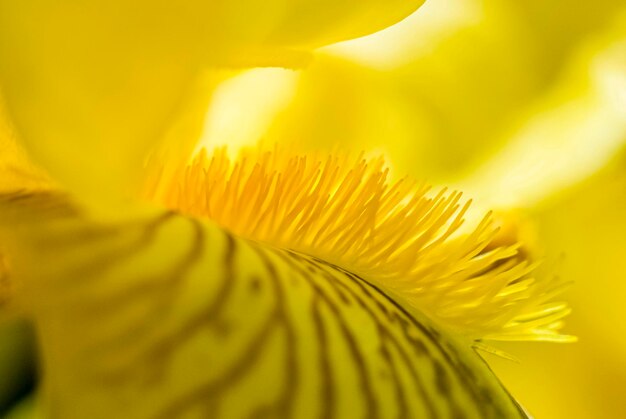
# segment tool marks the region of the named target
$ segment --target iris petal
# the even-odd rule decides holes
[[[9,110],[20,134],[35,158],[60,181],[83,194],[94,197],[118,194],[137,178],[146,150],[163,137],[184,107],[199,90],[209,96],[212,88],[199,89],[196,82],[203,69],[228,65],[245,66],[271,65],[297,66],[306,61],[306,54],[290,51],[303,45],[314,46],[371,32],[396,22],[416,9],[423,0],[366,1],[357,3],[347,1],[317,2],[309,0],[294,2],[249,0],[232,2],[187,0],[183,2],[123,1],[69,1],[31,0],[22,2],[0,1],[0,76]]]
[[[21,189],[32,190],[39,190],[47,188],[50,182],[40,169],[36,168],[32,163],[23,149],[19,144],[13,125],[8,117],[2,97],[1,87],[0,90],[0,192],[7,192]]]
[[[22,229],[12,228],[10,240],[16,255],[15,272],[24,282],[21,303],[34,319],[42,355],[41,405],[54,416],[66,418],[241,417],[388,417],[526,417],[470,346],[447,335],[419,313],[410,312],[361,277],[309,256],[236,238],[216,226],[169,212],[158,212],[107,224],[68,212],[36,226],[31,223]],[[27,197],[19,205],[28,206]]]

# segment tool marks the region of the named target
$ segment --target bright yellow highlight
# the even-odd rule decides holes
[[[201,139],[198,145],[198,151],[204,147],[211,148],[221,145],[228,145],[230,150],[236,150],[249,143],[251,138],[261,138],[270,126],[273,119],[278,113],[286,109],[294,97],[300,74],[292,70],[280,68],[258,68],[245,71],[221,83],[214,92],[204,123],[204,127]]]
[[[7,111],[1,95],[2,93],[0,88],[0,192],[11,191],[16,189],[20,189],[38,190],[48,188],[51,182],[40,169],[35,167],[28,158],[26,153],[20,145],[14,128],[7,114]]]
[[[549,92],[537,106],[531,108],[524,124],[511,134],[507,144],[496,156],[472,175],[459,181],[465,190],[471,189],[480,199],[498,207],[532,207],[557,191],[566,190],[569,185],[575,185],[603,167],[623,148],[626,134],[626,32],[622,40],[595,48],[583,52],[570,66],[570,72],[575,75],[584,74],[584,78],[574,77],[565,78]]]
[[[237,161],[231,161],[225,149],[218,149],[210,157],[203,151],[171,181],[157,176],[147,186],[145,196],[186,214],[210,219],[239,236],[312,255],[365,277],[409,307],[428,314],[446,326],[471,339],[568,341],[572,339],[556,332],[569,310],[564,303],[549,301],[562,290],[562,284],[552,280],[535,278],[535,264],[527,260],[518,243],[498,244],[502,241],[489,213],[474,229],[462,228],[470,201],[463,200],[460,192],[441,191],[430,194],[431,187],[404,179],[392,183],[383,158],[369,160],[361,157],[352,162],[349,157],[329,155],[323,157],[288,155],[280,150],[269,152],[244,150]]]
[[[484,12],[479,4],[462,0],[439,0],[425,3],[420,9],[419,13],[415,13],[399,23],[365,37],[353,39],[325,47],[326,52],[378,70],[391,70],[407,64],[426,53],[432,53],[433,45],[437,45],[456,31],[474,26],[479,22]]]

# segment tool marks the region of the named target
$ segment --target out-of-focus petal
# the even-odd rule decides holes
[[[0,316],[0,376],[3,378],[0,381],[0,414],[5,413],[11,404],[24,395],[27,391],[31,390],[34,381],[35,359],[35,345],[31,329],[24,319],[16,320],[7,320],[4,316]]]
[[[8,113],[20,138],[35,160],[64,185],[92,197],[115,195],[125,188],[130,189],[137,177],[148,149],[163,138],[190,101],[190,96],[210,95],[210,84],[198,86],[200,44],[192,39],[199,27],[189,22],[191,11],[184,7],[171,7],[170,15],[164,16],[165,10],[142,9],[136,2],[113,2],[104,6],[105,2],[67,2],[60,5],[52,1],[3,2],[0,6],[0,75]],[[162,25],[170,29],[171,33],[159,29]],[[212,50],[211,44],[202,47]]]
[[[39,419],[43,417],[37,409],[36,397],[32,395],[27,397],[22,400],[7,413],[4,417],[6,419]]]
[[[8,192],[18,190],[36,190],[48,188],[51,183],[44,174],[42,170],[34,166],[23,149],[19,144],[14,128],[8,117],[2,98],[0,88],[0,192]]]
[[[19,301],[35,322],[41,355],[42,381],[40,391],[42,410],[66,418],[226,417],[230,419],[265,413],[271,417],[347,417],[374,414],[381,418],[456,416],[463,414],[473,417],[526,417],[468,344],[446,334],[420,315],[413,315],[358,276],[308,256],[241,240],[214,226],[167,212],[156,212],[138,217],[126,217],[114,223],[95,220],[86,215],[58,215],[43,223],[33,222],[3,232],[15,254],[15,273],[25,283]],[[3,216],[25,221],[23,213],[37,197],[27,196],[17,204],[3,205]]]
[[[489,161],[470,176],[460,181],[462,187],[494,206],[532,206],[580,182],[605,166],[626,144],[626,11],[614,21],[611,28],[591,42],[574,57],[561,80],[542,96],[518,118],[518,123],[512,126],[505,146]]]
[[[353,41],[341,48],[353,48],[355,55],[343,54],[344,49],[331,49],[303,72],[294,107],[278,118],[269,137],[297,141],[309,146],[326,147],[336,143],[355,144],[366,149],[380,147],[386,149],[399,172],[446,181],[450,174],[471,170],[497,146],[497,136],[541,87],[541,82],[533,71],[527,71],[534,65],[533,46],[526,35],[528,30],[506,8],[490,3],[483,9],[470,2],[471,13],[456,16],[452,5],[444,10],[434,2],[420,10],[411,26],[398,36],[402,39],[375,34],[381,41],[375,51],[383,51],[381,60],[358,58],[359,48],[367,39]],[[430,31],[421,32],[418,18],[427,19],[431,13],[433,20],[443,21],[448,30],[444,32]],[[404,42],[405,54],[398,53],[389,59],[387,51],[393,49],[400,40]],[[441,14],[453,14],[447,21]],[[395,33],[396,28],[389,28],[389,32]]]
[[[310,148],[321,148],[338,143],[355,144],[366,149],[380,147],[389,154],[398,172],[431,179],[437,183],[452,183],[477,170],[512,140],[514,132],[540,112],[548,113],[578,96],[584,98],[586,108],[597,106],[595,120],[608,119],[608,126],[618,124],[615,104],[610,104],[599,86],[589,86],[585,80],[588,71],[599,73],[593,56],[603,56],[610,44],[621,38],[617,17],[621,2],[602,2],[598,10],[588,3],[593,19],[569,29],[572,33],[570,41],[552,44],[536,36],[540,18],[528,11],[528,16],[508,1],[464,2],[464,13],[457,14],[454,1],[427,4],[407,21],[372,36],[335,46],[303,72],[294,103],[290,108],[277,117],[266,138],[299,142]],[[446,27],[446,32],[418,24],[430,18]],[[556,54],[557,45],[560,59],[556,62],[545,57]],[[582,8],[577,7],[576,17],[582,19]],[[591,78],[595,84],[600,78],[595,74]],[[567,89],[566,94],[554,92],[559,89]]]
[[[236,1],[197,1],[171,2],[100,0],[88,2],[72,1],[29,0],[21,2],[1,1],[0,9],[0,76],[9,110],[19,133],[36,159],[61,181],[81,191],[98,190],[97,195],[112,194],[135,180],[146,150],[162,137],[194,91],[205,88],[208,96],[212,88],[195,84],[201,69],[216,66],[297,65],[299,54],[289,56],[289,47],[315,46],[372,32],[392,24],[408,15],[421,4],[422,0],[319,1],[301,0],[293,2],[248,0]]]
[[[16,287],[10,269],[10,262],[4,244],[0,239],[0,378],[0,415],[4,415],[9,407],[17,398],[22,397],[32,384],[35,366],[34,357],[34,345],[31,330],[23,319],[16,318],[13,305],[13,299]],[[49,189],[51,184],[43,172],[32,164],[24,151],[18,144],[14,131],[4,111],[3,104],[0,97],[0,193],[8,193],[18,191],[40,191]]]
[[[577,418],[612,417],[626,411],[626,404],[621,391],[626,384],[626,333],[624,296],[626,292],[626,241],[626,218],[626,155],[622,152],[594,176],[545,201],[533,211],[538,239],[554,253],[561,252],[563,260],[558,269],[561,276],[575,282],[567,292],[573,311],[567,326],[581,337],[579,342],[564,350],[548,346],[522,345],[515,348],[504,346],[504,350],[514,350],[521,360],[522,366],[496,360],[490,361],[499,376],[512,392],[536,417]],[[564,400],[578,400],[574,403],[565,403]]]
[[[532,43],[536,45],[537,58],[540,65],[538,69],[549,79],[559,78],[562,65],[568,62],[570,55],[586,43],[587,39],[610,25],[616,15],[622,13],[625,4],[620,0],[600,0],[592,2],[571,2],[567,0],[530,0],[522,2],[515,3],[511,11],[521,17],[529,30],[528,35]],[[503,4],[511,3],[506,0],[494,0]]]
[[[269,41],[280,44],[313,47],[333,43],[370,34],[392,25],[408,16],[421,6],[424,0],[365,0],[357,2],[346,0],[298,0],[286,2],[275,0],[269,3],[281,3],[282,16],[274,30],[270,33]]]

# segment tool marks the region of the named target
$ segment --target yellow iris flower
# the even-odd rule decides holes
[[[398,173],[409,173],[418,178],[427,178],[436,184],[454,184],[478,198],[476,202],[511,213],[531,224],[526,242],[553,261],[562,259],[555,271],[575,284],[567,293],[575,311],[568,325],[581,341],[565,349],[549,345],[499,344],[521,359],[520,365],[493,358],[490,363],[524,406],[541,418],[589,418],[622,416],[626,406],[618,391],[626,385],[623,294],[624,262],[626,224],[624,220],[624,149],[626,142],[626,12],[622,1],[608,0],[592,4],[553,1],[439,1],[429,2],[406,21],[372,36],[325,49],[294,81],[289,74],[281,76],[284,101],[272,104],[277,108],[272,120],[261,125],[257,135],[272,141],[285,138],[303,142],[309,151],[340,143],[384,150]],[[277,75],[259,72],[245,77],[276,83]],[[232,92],[242,101],[253,99],[233,83]],[[254,84],[242,78],[238,84]]]
[[[2,257],[0,291],[4,318],[25,317],[35,328],[39,361],[37,415],[68,418],[103,417],[525,417],[525,413],[476,354],[474,348],[492,350],[483,339],[571,340],[557,332],[568,307],[551,299],[562,290],[559,281],[538,273],[528,249],[494,227],[489,214],[470,227],[463,224],[468,205],[457,192],[435,191],[406,179],[394,180],[382,159],[326,154],[292,155],[279,147],[271,152],[248,150],[233,162],[222,149],[187,160],[198,138],[205,110],[224,74],[218,67],[263,65],[302,66],[309,48],[373,32],[410,14],[421,2],[308,2],[188,2],[174,7],[143,2],[41,2],[0,2],[0,77],[7,108],[0,125],[2,188],[0,199]],[[20,142],[52,176],[25,162]]]

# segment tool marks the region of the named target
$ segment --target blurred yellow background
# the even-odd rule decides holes
[[[245,144],[255,141],[289,143],[299,148],[318,149],[335,148],[373,150],[387,155],[397,176],[408,174],[437,184],[452,185],[468,192],[484,207],[517,212],[534,231],[533,245],[557,274],[573,284],[565,296],[575,311],[567,320],[566,332],[579,336],[579,343],[564,345],[536,343],[499,343],[495,345],[520,359],[519,364],[489,355],[485,356],[511,393],[537,418],[573,418],[626,417],[626,401],[621,393],[626,384],[626,207],[626,6],[621,0],[602,0],[594,2],[484,0],[430,0],[408,19],[377,34],[321,49],[310,66],[302,70],[260,69],[239,73],[218,87],[208,114],[202,145]]]

